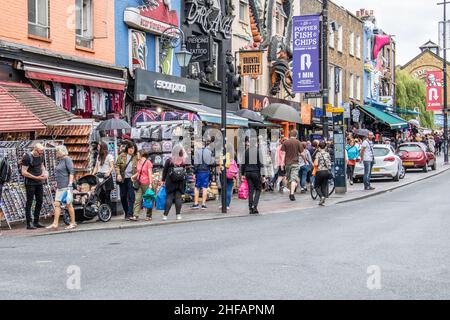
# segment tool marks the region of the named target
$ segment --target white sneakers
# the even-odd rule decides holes
[[[182,219],[181,215],[176,215],[176,220],[181,220]]]
[[[165,221],[167,221],[167,216],[163,215],[163,216],[162,220]]]

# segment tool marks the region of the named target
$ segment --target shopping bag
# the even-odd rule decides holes
[[[240,186],[239,185],[238,194],[238,198],[241,199],[245,200],[248,199],[249,192],[248,181],[243,179]]]
[[[156,209],[159,210],[164,210],[165,208],[166,196],[166,191],[165,186],[162,186],[158,192],[157,196],[156,197]]]

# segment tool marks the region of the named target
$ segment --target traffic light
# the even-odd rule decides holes
[[[241,92],[240,88],[241,84],[241,78],[239,74],[237,74],[229,72],[228,74],[227,72],[227,89],[228,103],[231,103],[240,102],[241,98]]]

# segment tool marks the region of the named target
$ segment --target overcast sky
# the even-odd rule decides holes
[[[397,64],[403,65],[420,53],[419,47],[430,39],[438,44],[438,21],[443,19],[443,6],[437,6],[438,0],[332,0],[337,4],[342,6],[354,14],[360,9],[373,10],[379,27],[388,34],[395,35],[397,43]],[[447,6],[448,18],[450,18],[450,5]]]

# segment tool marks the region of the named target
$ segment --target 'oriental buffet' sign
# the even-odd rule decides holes
[[[226,16],[222,15],[223,10],[211,4],[205,4],[209,2],[207,2],[200,0],[187,0],[186,3],[190,5],[186,20],[188,24],[198,23],[206,34],[211,34],[216,36],[218,32],[221,32],[227,39],[231,38],[232,23],[234,19],[234,16]]]

